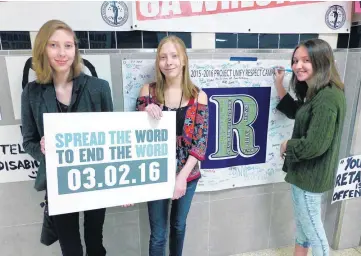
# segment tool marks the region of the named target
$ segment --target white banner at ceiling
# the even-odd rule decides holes
[[[309,1],[137,1],[133,5],[133,24],[135,28],[140,30],[163,31],[209,32],[246,33],[348,33],[351,25],[351,18],[352,2],[342,1],[331,2]]]
[[[176,143],[174,139],[176,135],[176,116],[175,112],[164,113],[162,120],[153,120],[149,119],[146,112],[115,112],[101,113],[44,113],[44,130],[46,154],[46,166],[47,188],[49,207],[49,215],[53,215],[102,208],[112,207],[132,203],[136,203],[171,198],[174,193],[176,165]]]
[[[77,31],[121,31],[138,30],[161,31],[203,32],[254,33],[349,33],[351,24],[352,1],[328,1],[324,2],[318,1],[60,1],[24,2],[0,1],[0,31],[38,31],[42,24],[51,19],[59,19],[64,21]]]

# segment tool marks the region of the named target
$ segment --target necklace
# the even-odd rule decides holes
[[[183,96],[183,90],[182,93],[179,105],[178,109],[174,108],[166,107],[171,110],[177,109],[176,110],[177,113],[178,111],[181,107]],[[164,105],[165,107],[166,105],[164,93],[163,91]]]

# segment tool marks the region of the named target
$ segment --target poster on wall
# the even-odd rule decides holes
[[[35,72],[31,68],[31,56],[6,56],[5,58],[8,78],[10,89],[13,106],[14,114],[16,120],[21,120],[21,94],[23,89],[27,83],[35,80]],[[83,60],[84,64],[84,73],[90,75],[99,77],[108,81],[112,91],[112,84],[110,62],[110,55],[82,55]]]
[[[37,170],[40,164],[39,162],[35,160],[28,154],[24,150],[22,144],[21,125],[6,125],[4,126],[0,126],[0,183],[13,182],[25,181],[30,180],[34,180],[37,174]]]
[[[348,33],[351,25],[351,18],[352,2],[344,1],[327,2],[321,1],[137,1],[133,5],[133,25],[137,30],[192,32],[216,32],[239,33]]]
[[[150,119],[145,112],[134,113],[130,112],[114,112],[98,113],[51,113],[44,114],[44,130],[46,153],[46,160],[47,186],[49,206],[49,214],[53,215],[102,208],[169,198],[173,196],[175,181],[176,162],[174,153],[176,149],[175,140],[176,133],[175,129],[175,112],[165,113],[161,121]],[[125,123],[124,120],[133,120]]]
[[[361,155],[357,155],[341,159],[339,162],[333,194],[332,200],[332,204],[336,202],[361,197]]]
[[[16,1],[0,1],[0,31],[38,31],[43,24],[49,20],[56,19],[64,21],[75,31],[127,31],[131,30],[132,22],[132,3],[127,1],[41,1],[37,2],[33,1],[25,1],[20,3]]]
[[[279,65],[289,68],[289,60],[266,60],[250,61],[210,60],[190,59],[190,75],[193,82],[207,93],[209,110],[209,135],[206,159],[201,162],[202,177],[198,184],[197,191],[212,191],[245,186],[249,186],[279,182],[283,182],[284,174],[282,170],[283,162],[279,155],[279,147],[282,142],[291,137],[294,121],[286,117],[275,108],[279,101],[274,85],[273,74],[273,67]],[[134,111],[137,98],[141,87],[146,83],[154,81],[154,60],[135,59],[122,61],[124,111]],[[286,73],[284,85],[287,89],[291,73]]]

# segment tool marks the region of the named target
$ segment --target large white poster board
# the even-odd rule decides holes
[[[274,86],[273,67],[280,65],[289,69],[290,61],[275,60],[238,61],[207,59],[208,60],[190,59],[190,75],[193,82],[207,93],[209,110],[209,134],[206,160],[201,163],[202,177],[198,184],[197,191],[213,191],[237,187],[258,185],[283,181],[285,173],[281,170],[284,163],[279,154],[279,145],[285,140],[291,138],[294,121],[288,118],[276,109],[279,100]],[[154,60],[131,59],[122,61],[124,105],[125,111],[133,111],[141,87],[146,83],[154,82],[155,77]],[[292,73],[287,72],[283,85],[287,88]],[[237,120],[241,120],[245,125],[237,126]],[[232,151],[226,152],[231,147]]]
[[[63,113],[44,114],[44,124],[46,156],[46,166],[49,209],[49,214],[54,215],[133,203],[143,202],[168,198],[172,198],[174,189],[176,165],[175,156],[175,139],[176,134],[175,127],[175,112],[164,113],[163,118],[158,121],[150,118],[146,112],[129,113],[119,112],[109,112],[107,113]]]

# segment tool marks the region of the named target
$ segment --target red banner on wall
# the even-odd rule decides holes
[[[361,13],[361,1],[355,1],[354,4],[355,9],[355,13]]]

